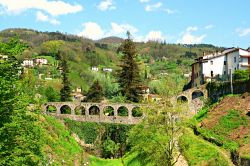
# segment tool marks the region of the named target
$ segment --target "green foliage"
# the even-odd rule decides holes
[[[1,42],[0,43],[0,53],[2,54],[16,56],[21,54],[24,50],[28,48],[27,44],[25,44],[21,42],[20,41],[18,36],[16,36],[11,38],[5,43]]]
[[[101,159],[94,156],[91,156],[89,157],[90,161],[90,165],[93,166],[123,166],[123,165],[120,159]]]
[[[48,102],[56,102],[60,101],[60,93],[50,86],[46,88],[45,91],[45,95],[47,99]]]
[[[1,119],[0,123],[0,127],[2,127],[5,122],[9,122],[10,120],[10,116],[12,113],[14,108],[14,103],[17,92],[16,83],[18,79],[18,70],[19,66],[15,58],[11,57],[11,59],[7,61],[0,61],[0,105],[1,105],[0,110],[0,119]]]
[[[124,96],[119,93],[118,95],[112,97],[112,100],[111,98],[110,102],[115,103],[124,103],[128,102],[125,96]]]
[[[101,102],[103,99],[103,89],[101,85],[100,85],[98,80],[94,81],[94,82],[90,88],[86,96],[85,101],[88,102]]]
[[[248,122],[248,120],[244,117],[240,115],[239,111],[235,110],[229,110],[227,115],[220,118],[219,123],[218,125],[214,127],[214,131],[223,134],[227,134],[234,129],[235,129],[241,126],[247,126]]]
[[[43,143],[43,148],[44,156],[46,163],[50,163],[52,165],[74,165],[75,161],[78,161],[79,165],[82,161],[82,149],[75,140],[70,134],[70,133],[64,125],[58,120],[53,117],[44,115],[45,116],[39,116],[39,125],[42,129],[42,133],[43,133],[42,137],[40,139]]]
[[[58,57],[57,56],[59,53],[62,47],[65,43],[64,41],[60,40],[51,40],[53,41],[48,41],[43,43],[41,46],[41,53],[45,55],[49,55],[54,57]]]
[[[187,130],[186,130],[184,134],[180,137],[179,141],[179,145],[182,151],[190,166],[197,165],[217,165],[226,166],[229,164],[226,158],[226,156],[223,156],[219,149],[219,148],[214,145],[210,144],[198,137],[194,135],[193,134],[193,133]]]
[[[62,58],[61,61],[60,65],[62,69],[62,82],[63,86],[61,90],[60,91],[61,101],[71,101],[71,95],[70,97],[71,91],[71,86],[70,82],[68,78],[69,71],[67,62],[65,58]]]
[[[141,165],[175,165],[175,157],[178,156],[178,150],[175,148],[177,147],[175,139],[177,138],[181,132],[180,127],[178,122],[176,122],[175,117],[179,115],[177,109],[171,106],[168,101],[166,101],[158,105],[155,105],[148,109],[143,111],[146,113],[144,121],[143,122],[133,127],[129,133],[129,137],[128,142],[130,143],[132,152],[137,154],[136,158],[140,161]]]
[[[101,153],[103,153],[103,157],[106,158],[111,156],[114,157],[118,151],[119,149],[119,144],[116,144],[113,140],[109,139],[106,139],[102,144],[103,148],[103,152]]]
[[[249,73],[250,75],[249,70],[236,70],[233,75],[233,79],[236,80],[248,80],[249,78]]]
[[[115,157],[121,157],[124,155],[127,148],[127,134],[130,129],[133,126],[129,125],[114,124],[102,123],[101,124],[90,122],[77,122],[69,119],[65,119],[65,124],[69,127],[70,131],[76,133],[79,137],[80,139],[84,140],[85,143],[90,144],[94,144],[94,142],[96,146],[102,150],[102,157],[108,158]]]
[[[97,138],[99,125],[95,123],[89,122],[79,122],[73,121],[69,119],[65,119],[65,124],[69,127],[70,131],[74,132],[75,133],[79,136],[80,139],[85,141],[85,143],[90,144],[94,143],[96,139]]]
[[[120,69],[117,74],[117,78],[119,85],[120,86],[122,95],[126,96],[127,99],[133,102],[139,102],[141,99],[141,80],[138,65],[135,59],[136,57],[136,50],[135,45],[132,40],[131,40],[129,35],[128,34],[128,39],[125,40],[121,48],[122,48],[122,51],[123,55],[121,60]]]

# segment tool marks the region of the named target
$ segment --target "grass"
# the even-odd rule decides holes
[[[40,118],[39,124],[42,128],[43,132],[42,131],[43,135],[42,140],[44,145],[43,150],[47,157],[45,160],[48,160],[53,161],[51,165],[74,165],[75,160],[76,161],[81,162],[82,154],[83,153],[82,149],[70,134],[67,130],[63,124],[53,117],[52,117],[46,115],[38,117]]]
[[[229,165],[229,162],[226,156],[222,154],[218,147],[205,141],[199,137],[194,135],[191,130],[187,129],[186,128],[185,134],[183,134],[180,138],[179,143],[184,155],[190,166],[203,165],[216,165],[225,166]]]
[[[104,159],[98,158],[94,156],[91,156],[89,157],[90,161],[90,165],[93,166],[123,166],[122,161],[121,159]]]
[[[122,165],[131,166],[141,166],[140,162],[139,161],[138,159],[137,161],[137,154],[133,153],[128,153],[122,158],[124,159],[118,158],[120,159],[104,159],[93,156],[91,156],[89,157],[90,163],[91,166],[124,166]]]

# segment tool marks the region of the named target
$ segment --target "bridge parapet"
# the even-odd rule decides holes
[[[67,118],[78,121],[99,122],[111,123],[130,124],[136,124],[140,122],[143,118],[144,117],[143,112],[141,112],[141,116],[139,117],[132,116],[136,108],[140,108],[144,105],[139,104],[117,103],[94,103],[74,102],[49,102],[43,105],[43,109],[44,113],[47,113],[53,116],[60,118]],[[62,110],[63,107],[68,107],[66,108],[70,109],[70,113],[63,113]],[[54,107],[55,109],[55,113],[48,112],[48,107]],[[82,112],[80,114],[76,115],[76,109],[78,108],[82,108]],[[107,108],[113,109],[108,111],[114,111],[110,113],[105,113],[105,112]],[[120,111],[125,112],[126,115],[121,115]]]

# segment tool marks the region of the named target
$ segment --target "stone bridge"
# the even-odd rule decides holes
[[[109,123],[128,124],[135,124],[139,123],[142,119],[143,118],[143,114],[140,108],[143,105],[135,104],[131,104],[123,103],[125,104],[118,103],[120,104],[110,103],[94,103],[74,102],[49,102],[43,105],[43,111],[48,114],[62,119],[67,118],[78,121],[97,122]]]
[[[177,104],[179,102],[187,103],[188,108],[190,116],[196,114],[199,109],[203,107],[204,103],[204,100],[208,98],[208,92],[206,88],[206,84],[205,84],[199,87],[192,88],[182,92],[176,96],[171,99],[171,101],[173,104]]]
[[[112,103],[96,103],[74,102],[49,102],[43,105],[43,111],[48,114],[60,118],[67,118],[78,121],[97,122],[109,123],[130,124],[136,124],[140,122],[144,117],[143,113],[140,108],[144,105],[137,104],[119,103],[120,104]],[[188,110],[187,112],[187,116],[192,116],[197,113],[198,110],[202,107],[204,103],[203,99],[207,99],[208,95],[207,94],[206,85],[201,86],[187,90],[174,97],[170,98],[173,105],[179,104],[177,102],[182,102],[187,103]]]

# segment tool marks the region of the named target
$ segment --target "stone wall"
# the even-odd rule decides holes
[[[74,102],[50,102],[43,105],[43,112],[59,118],[67,118],[78,121],[97,122],[110,123],[131,124],[136,124],[140,122],[142,120],[143,116],[139,117],[134,117],[132,116],[132,112],[134,108],[139,108],[143,105],[135,104],[131,104],[123,103],[125,104],[98,103],[94,103]],[[114,112],[114,116],[106,116],[104,113],[104,109],[108,107],[112,107]],[[126,108],[128,112],[128,116],[119,116],[118,113],[118,109],[122,107]],[[71,112],[70,114],[62,114],[60,109],[64,106],[68,106],[70,108]],[[90,108],[94,106],[99,109],[99,113],[96,115],[90,115]],[[80,115],[76,115],[76,111],[75,113],[76,108],[80,108],[78,107],[83,107],[85,111],[84,113]],[[56,112],[55,113],[51,113],[47,111],[48,106],[52,106],[56,108]]]

